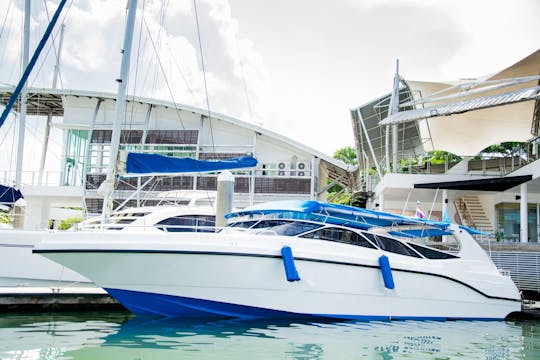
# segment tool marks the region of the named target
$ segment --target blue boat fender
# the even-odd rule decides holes
[[[385,287],[389,289],[394,289],[395,287],[392,272],[389,261],[388,257],[385,255],[383,255],[379,257],[379,263],[381,270],[382,275],[384,284]]]
[[[300,280],[300,278],[297,270],[295,264],[293,255],[292,250],[289,246],[283,246],[281,250],[282,257],[284,266],[285,272],[286,277],[289,282],[298,281]]]

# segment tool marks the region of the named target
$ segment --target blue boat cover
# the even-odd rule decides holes
[[[317,220],[338,225],[344,224],[363,229],[379,226],[406,225],[423,225],[444,230],[446,230],[450,224],[441,222],[398,215],[390,213],[374,211],[345,205],[326,203],[311,200],[307,201],[291,200],[261,203],[226,215],[226,219],[240,216],[258,214],[276,214],[288,212],[300,215],[308,215],[312,217],[317,217]]]
[[[220,160],[210,160],[212,161],[197,160],[190,158],[182,158],[168,157],[156,154],[134,153],[129,152],[127,157],[126,168],[128,174],[150,174],[154,173],[161,174],[210,172],[222,170],[244,168],[252,167],[256,166],[258,162],[254,157],[250,156]]]
[[[11,187],[0,185],[0,203],[3,204],[7,205],[11,205],[17,201],[18,199],[23,198],[21,191],[12,187]]]

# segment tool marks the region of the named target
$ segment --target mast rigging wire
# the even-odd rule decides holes
[[[185,127],[179,111],[178,106],[175,100],[173,95],[172,90],[166,76],[164,76],[164,80],[168,91],[172,101],[174,105],[175,110],[179,119],[182,130],[185,130]],[[165,75],[164,67],[163,66],[157,51],[157,49],[150,33],[150,31],[149,27],[144,18],[143,17],[143,22],[147,30],[148,36],[149,39],[156,55],[156,58],[159,66],[163,74]]]
[[[207,83],[203,52],[202,47],[201,35],[200,30],[196,0],[193,0],[196,24],[198,40],[200,54],[201,60],[201,70],[202,68],[204,86],[206,103],[208,115],[210,132],[212,141],[212,151],[215,155],[215,144],[212,126],[211,118],[210,105],[209,100]]]
[[[2,28],[0,30],[0,38],[1,40],[4,30],[5,26],[8,16],[12,2],[12,0],[9,1],[11,2],[9,2],[5,17],[4,18],[2,25]]]

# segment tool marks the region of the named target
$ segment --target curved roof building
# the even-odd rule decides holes
[[[153,99],[128,97],[121,135],[121,148],[133,151],[207,160],[214,160],[252,155],[259,161],[255,168],[235,171],[235,206],[240,207],[264,201],[295,198],[325,200],[329,182],[340,182],[349,187],[356,182],[345,163],[269,130],[222,114],[212,113],[193,107]],[[56,174],[48,174],[47,179],[40,186],[36,169],[24,172],[22,189],[29,206],[35,205],[32,215],[40,220],[26,219],[27,228],[45,227],[48,220],[47,208],[57,205],[82,206],[87,214],[95,214],[101,211],[103,199],[97,193],[97,189],[104,179],[108,163],[113,118],[115,114],[115,95],[111,94],[75,90],[29,89],[27,114],[39,116],[51,115],[55,117],[54,125],[62,129],[64,134],[61,171]],[[212,192],[217,188],[216,174],[191,173],[178,176],[141,177],[120,179],[115,191],[116,205],[151,205],[164,200],[158,195],[172,190],[190,192]],[[2,88],[0,92],[0,103],[6,104],[14,88]],[[9,174],[3,183],[11,183]]]

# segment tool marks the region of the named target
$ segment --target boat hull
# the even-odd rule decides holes
[[[41,256],[32,253],[34,246],[50,233],[47,231],[38,231],[7,229],[1,229],[0,234],[0,287],[52,287],[56,288],[61,287],[95,287],[95,285],[88,279],[66,267]]]
[[[341,255],[329,253],[329,249],[296,239],[297,244],[289,244],[293,250],[300,281],[287,281],[280,249],[285,244],[275,240],[253,242],[239,237],[224,238],[219,242],[204,241],[218,235],[198,236],[197,242],[171,241],[167,245],[158,239],[154,247],[140,247],[134,242],[120,246],[109,243],[106,249],[89,248],[82,245],[77,249],[61,249],[57,246],[47,249],[39,249],[40,253],[81,273],[93,280],[134,313],[190,317],[222,316],[248,318],[267,317],[316,316],[351,319],[503,319],[510,313],[522,309],[517,290],[509,278],[480,269],[475,284],[462,280],[471,275],[455,273],[451,270],[466,266],[461,260],[423,261],[433,267],[411,263],[421,261],[398,255],[390,256],[395,289],[385,288],[378,261],[379,251],[343,247]]]

